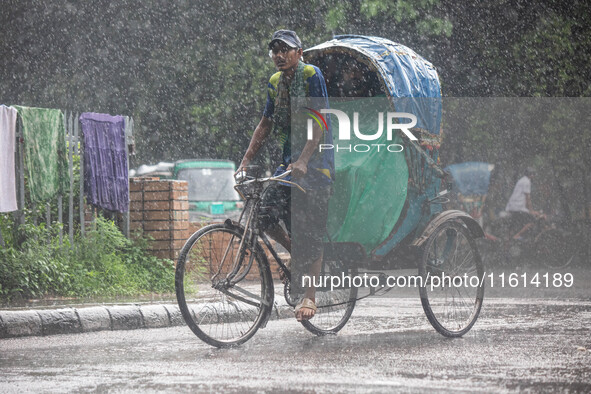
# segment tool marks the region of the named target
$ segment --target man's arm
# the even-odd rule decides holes
[[[533,208],[533,206],[531,200],[530,193],[525,193],[526,203],[526,207],[531,215],[535,217],[546,218],[546,215],[540,212],[535,211]]]
[[[264,116],[263,116],[260,121],[255,130],[252,137],[248,148],[237,171],[236,170],[237,174],[241,169],[249,164],[255,156],[264,143],[272,128],[272,120]]]
[[[307,142],[297,161],[289,166],[288,169],[291,167],[294,177],[301,177],[306,175],[308,162],[318,147],[320,141],[323,136],[323,132],[319,124],[313,123],[313,138]],[[318,110],[328,107],[326,84],[323,76],[319,69],[316,68],[313,76],[308,79],[309,85],[310,103],[312,107],[316,107]]]
[[[291,169],[293,175],[297,178],[302,177],[307,174],[307,169],[308,163],[313,154],[318,147],[320,140],[323,136],[323,132],[318,124],[313,124],[313,137],[310,141],[309,139],[304,147],[304,148],[297,161],[289,165],[287,170]]]

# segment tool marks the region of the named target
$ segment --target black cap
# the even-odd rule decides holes
[[[272,46],[275,41],[281,41],[285,43],[289,46],[293,48],[302,48],[301,41],[295,32],[290,30],[277,30],[273,35],[271,40],[268,45],[269,49],[272,49]]]

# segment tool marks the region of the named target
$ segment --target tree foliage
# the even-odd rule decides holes
[[[280,0],[216,0],[164,2],[160,0],[83,1],[79,0],[58,0],[50,2],[35,0],[7,0],[0,11],[0,99],[5,103],[132,115],[136,122],[137,156],[133,165],[194,157],[204,157],[240,160],[265,103],[267,80],[274,70],[265,45],[275,29],[286,28],[297,30],[306,48],[322,42],[337,34],[349,33],[382,36],[411,47],[438,67],[445,97],[515,97],[590,96],[591,89],[591,4],[582,0],[567,1],[503,0],[492,2],[459,2],[447,0],[354,0],[347,2],[332,0],[307,0],[300,2]],[[544,130],[535,135],[520,135],[521,143],[493,144],[485,128],[470,124],[463,130],[448,130],[447,159],[454,161],[478,159],[485,148],[490,161],[515,162],[533,160],[541,155],[563,155],[563,151],[555,149],[558,139],[553,132]]]

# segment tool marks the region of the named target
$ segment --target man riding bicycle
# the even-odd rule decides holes
[[[274,214],[268,216],[262,226],[267,234],[278,242],[291,253],[292,281],[292,291],[300,290],[301,274],[306,273],[312,278],[318,276],[322,265],[323,242],[328,214],[328,202],[332,193],[332,185],[334,178],[334,155],[332,150],[319,150],[319,144],[333,144],[329,117],[324,129],[313,123],[311,139],[306,139],[307,130],[303,128],[292,128],[292,114],[300,110],[294,103],[303,98],[316,111],[328,107],[327,89],[323,75],[317,67],[301,62],[303,51],[301,41],[295,32],[288,30],[277,30],[268,45],[270,55],[278,71],[271,76],[268,84],[266,105],[261,119],[255,130],[247,150],[237,172],[244,171],[268,138],[274,137],[282,147],[282,161],[274,173],[275,177],[291,169],[291,179],[305,189],[305,193],[296,188],[283,184],[272,185],[265,195],[262,206],[269,207]],[[316,311],[314,286],[303,289],[304,295],[295,310],[297,321],[312,319]],[[280,220],[284,222],[287,234],[280,224]]]
[[[505,211],[509,213],[512,220],[515,224],[518,231],[513,237],[515,239],[521,239],[534,224],[536,218],[546,219],[546,216],[542,213],[534,210],[531,201],[531,181],[536,175],[534,168],[528,167],[525,172],[524,176],[518,180],[510,197],[506,206]]]

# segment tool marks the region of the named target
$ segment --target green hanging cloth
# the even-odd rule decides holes
[[[29,194],[32,202],[41,202],[49,200],[59,194],[63,194],[69,187],[68,166],[66,156],[66,150],[64,116],[60,110],[18,106],[14,106],[17,110],[21,121],[24,143],[26,170]]]

